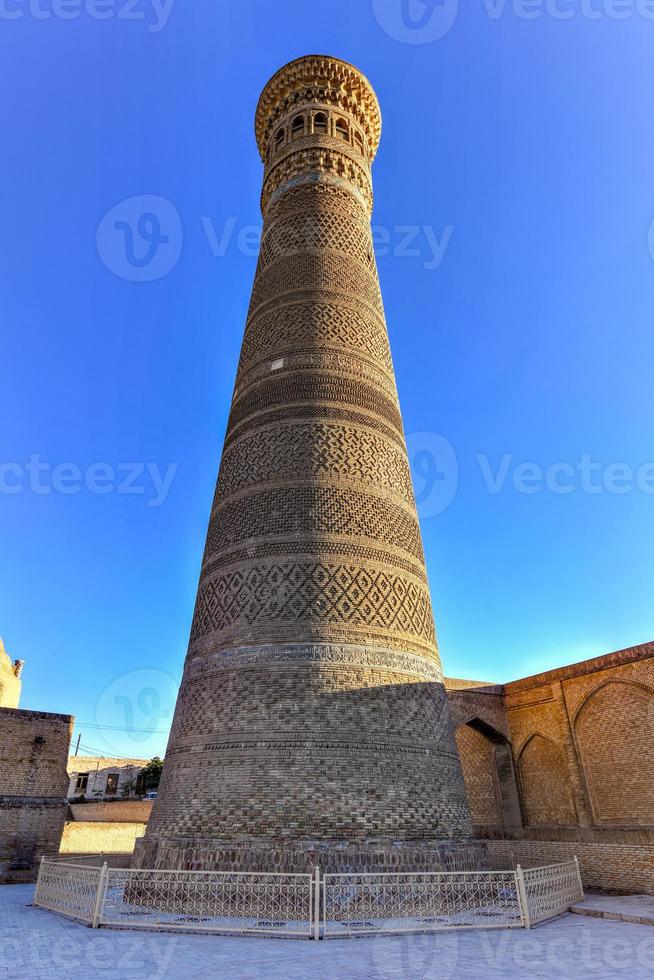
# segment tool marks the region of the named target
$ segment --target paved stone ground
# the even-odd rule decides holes
[[[650,980],[654,974],[654,930],[638,925],[570,915],[529,932],[523,930],[469,931],[417,936],[379,937],[319,942],[102,930],[96,931],[31,906],[32,886],[1,886],[0,891],[0,980],[173,980],[337,980],[464,980],[513,980],[575,978]]]
[[[654,896],[642,895],[619,896],[591,895],[586,896],[586,900],[573,908],[576,913],[582,915],[594,916],[620,920],[628,922],[635,922],[654,926]]]

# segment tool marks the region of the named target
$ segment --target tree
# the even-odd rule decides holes
[[[160,757],[156,756],[140,771],[139,777],[139,781],[143,787],[144,791],[155,790],[158,788],[162,774],[163,762]]]

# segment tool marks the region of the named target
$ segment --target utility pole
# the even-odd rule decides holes
[[[81,738],[81,733],[80,733],[77,740],[76,747],[74,754],[74,756],[77,756],[79,751],[80,744]]]

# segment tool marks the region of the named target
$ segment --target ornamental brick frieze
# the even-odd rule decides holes
[[[186,665],[185,674],[187,681],[196,680],[211,673],[229,670],[269,668],[295,666],[321,666],[336,669],[341,668],[350,669],[354,667],[386,672],[396,675],[405,675],[427,681],[443,681],[442,669],[438,663],[426,658],[378,648],[369,648],[357,646],[336,646],[324,644],[296,644],[284,646],[274,645],[226,650],[208,656],[190,659]]]

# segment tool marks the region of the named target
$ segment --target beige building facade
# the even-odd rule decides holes
[[[12,660],[6,650],[2,639],[0,637],[0,708],[18,708],[21,694],[21,678],[24,662],[20,660]]]
[[[109,801],[135,798],[141,795],[143,788],[140,784],[139,777],[142,770],[150,760],[106,758],[78,756],[71,756],[68,760],[67,770],[69,778],[67,795],[70,800],[82,798],[90,802]]]

